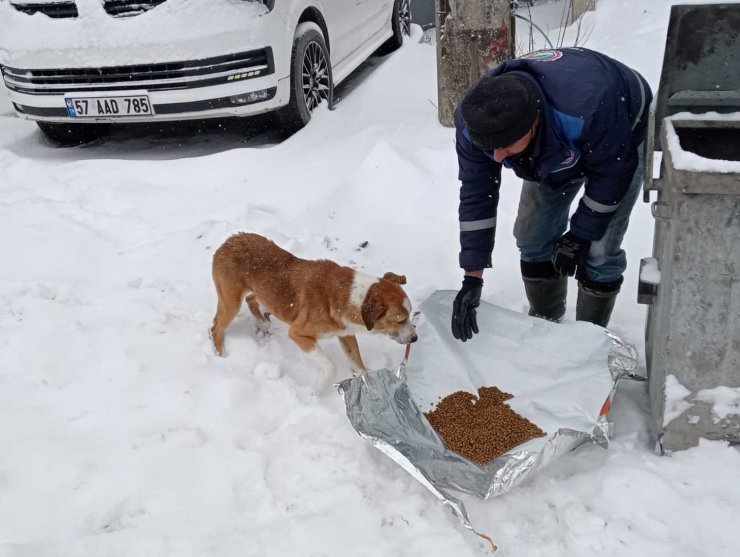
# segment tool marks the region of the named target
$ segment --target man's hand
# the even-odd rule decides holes
[[[559,239],[556,243],[554,252],[552,258],[552,262],[556,270],[561,277],[569,276],[573,276],[578,268],[582,267],[585,263],[586,258],[590,245],[590,241],[582,239],[570,232],[568,232]]]
[[[479,332],[476,315],[476,309],[480,303],[481,294],[483,283],[483,279],[477,276],[465,275],[462,286],[455,299],[453,305],[452,322],[451,327],[454,338],[462,340],[463,342],[472,339],[473,335]]]

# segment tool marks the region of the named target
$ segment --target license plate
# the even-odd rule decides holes
[[[112,117],[145,116],[154,114],[148,95],[136,95],[134,96],[108,97],[65,97],[65,103],[69,116],[73,118],[98,117]]]

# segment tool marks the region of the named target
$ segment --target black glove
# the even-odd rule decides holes
[[[552,262],[557,273],[562,277],[574,275],[577,268],[584,266],[590,244],[590,240],[585,240],[580,238],[571,232],[567,232],[556,243],[554,252],[552,258]]]
[[[480,303],[481,293],[484,279],[466,274],[463,281],[462,286],[455,299],[453,305],[452,322],[451,327],[454,338],[459,339],[465,342],[470,339],[479,332],[476,316],[476,309]]]

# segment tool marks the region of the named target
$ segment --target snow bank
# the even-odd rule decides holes
[[[698,400],[706,402],[712,406],[712,413],[715,424],[723,420],[732,415],[740,415],[740,388],[732,388],[725,386],[719,386],[714,388],[701,390],[697,393],[696,397]]]
[[[691,407],[691,403],[685,400],[691,393],[686,387],[681,384],[675,375],[670,374],[665,377],[665,407],[663,424],[666,425],[678,417]]]
[[[640,279],[641,281],[656,285],[660,284],[661,274],[659,267],[658,260],[655,258],[649,257],[651,258],[644,258],[645,263],[640,272]]]

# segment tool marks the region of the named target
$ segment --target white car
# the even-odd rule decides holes
[[[10,99],[19,117],[34,120],[48,137],[60,143],[78,144],[100,137],[112,124],[195,119],[231,116],[247,116],[277,110],[281,127],[293,132],[308,123],[311,111],[322,101],[331,102],[334,87],[379,48],[388,52],[400,46],[410,26],[409,0],[0,0],[0,66]]]

